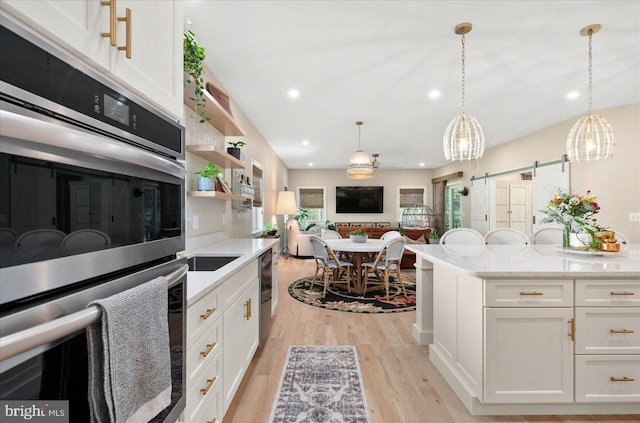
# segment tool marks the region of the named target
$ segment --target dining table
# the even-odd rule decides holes
[[[364,273],[362,267],[363,259],[367,261],[375,259],[375,256],[385,247],[385,241],[380,239],[367,239],[366,242],[355,242],[348,238],[340,239],[328,239],[324,240],[329,248],[334,251],[348,253],[354,266],[355,280],[351,290],[359,294],[364,293]]]

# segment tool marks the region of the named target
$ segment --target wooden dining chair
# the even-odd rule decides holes
[[[340,260],[336,257],[334,253],[321,238],[313,235],[310,239],[312,247],[313,255],[316,265],[316,271],[310,285],[309,292],[310,294],[317,280],[318,274],[322,271],[324,288],[323,291],[323,298],[326,297],[326,290],[331,280],[335,283],[339,279],[342,272],[345,274],[348,292],[351,292],[351,276],[353,264],[349,262]]]
[[[363,294],[366,294],[370,273],[374,273],[378,277],[380,284],[384,284],[386,292],[386,300],[389,301],[390,297],[389,291],[391,274],[395,274],[398,281],[402,288],[405,297],[407,296],[403,278],[401,272],[401,262],[404,250],[407,241],[402,237],[397,237],[391,239],[386,242],[383,248],[377,255],[374,261],[362,264],[364,275],[364,285]]]
[[[388,240],[394,238],[402,237],[402,235],[400,232],[396,231],[389,231],[387,232],[386,232],[380,236],[380,239],[384,240]]]

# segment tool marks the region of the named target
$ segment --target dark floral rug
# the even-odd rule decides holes
[[[277,393],[272,408],[269,423],[287,423],[291,422],[310,423],[369,423],[371,420],[364,389],[355,346],[306,346],[290,346]]]
[[[364,297],[363,295],[348,292],[345,285],[328,285],[326,298],[322,298],[323,285],[316,283],[309,294],[309,288],[313,277],[309,276],[293,282],[288,289],[289,294],[297,300],[307,304],[332,310],[361,313],[385,313],[411,311],[415,310],[416,304],[415,279],[410,276],[403,275],[407,296],[405,297],[400,286],[392,283],[390,287],[390,300],[386,301],[386,295],[383,287],[370,287]],[[377,283],[374,277],[369,279]]]

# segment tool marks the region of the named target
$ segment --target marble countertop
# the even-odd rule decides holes
[[[192,304],[212,290],[221,284],[238,270],[270,248],[277,245],[280,240],[276,239],[257,238],[251,239],[225,239],[197,249],[180,253],[184,257],[209,256],[239,256],[239,258],[223,266],[219,269],[214,271],[189,271],[187,274],[186,302],[188,306]]]
[[[627,245],[620,253],[604,253],[597,250],[590,252],[573,252],[565,250],[558,246],[542,245],[515,246],[511,245],[450,245],[446,246],[423,244],[410,244],[405,247],[430,262],[448,266],[464,274],[485,278],[529,277],[640,277],[640,244]]]

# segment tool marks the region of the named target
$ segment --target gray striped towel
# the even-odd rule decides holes
[[[90,326],[87,331],[89,358],[89,399],[92,423],[147,422],[171,403],[171,369],[168,321],[167,280],[162,276],[151,281],[107,298],[94,301],[88,306],[96,305],[102,310],[101,321]]]

